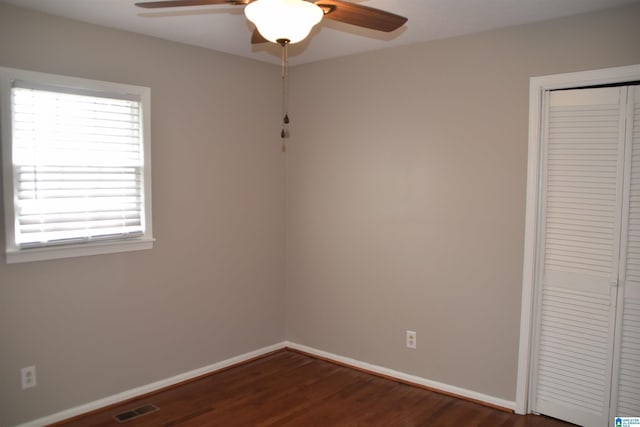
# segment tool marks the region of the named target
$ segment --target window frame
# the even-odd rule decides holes
[[[0,67],[0,145],[2,157],[2,169],[5,241],[6,264],[104,254],[151,249],[154,243],[152,221],[151,179],[150,102],[150,88],[146,87],[81,78],[10,68]],[[12,83],[17,80],[30,83],[67,89],[71,93],[78,90],[99,93],[106,97],[133,96],[140,98],[143,159],[143,174],[142,195],[145,227],[142,236],[127,238],[108,239],[90,242],[78,242],[55,245],[48,244],[38,247],[22,248],[15,243],[15,207],[12,123]]]

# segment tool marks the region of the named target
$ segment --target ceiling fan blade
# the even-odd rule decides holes
[[[235,5],[240,5],[247,4],[252,0],[170,0],[166,1],[156,1],[135,3],[136,6],[144,8],[155,8],[178,7],[189,6],[212,5],[230,4]]]
[[[269,42],[269,41],[262,36],[257,29],[254,29],[251,39],[251,44],[257,44]]]
[[[388,12],[370,7],[338,0],[319,0],[314,3],[325,11],[325,19],[332,19],[341,22],[379,31],[390,32],[402,26],[407,20],[407,18]]]

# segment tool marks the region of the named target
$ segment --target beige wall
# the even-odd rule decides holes
[[[530,76],[640,63],[640,6],[309,64],[291,69],[292,137],[286,161],[279,151],[279,68],[231,56],[29,12],[0,4],[0,65],[148,86],[152,89],[153,206],[156,247],[150,251],[13,265],[0,264],[0,427],[49,414],[219,361],[284,339],[509,400],[515,396],[526,172],[528,80]],[[20,392],[19,368],[33,364],[38,368],[38,388]],[[418,331],[418,350],[404,349],[404,330]],[[199,210],[188,217],[181,216],[186,208]],[[287,246],[285,299],[285,234]]]
[[[515,396],[520,309],[526,175],[529,77],[640,63],[640,6],[626,8],[332,60],[298,67],[292,71],[292,110],[297,114],[295,133],[288,156],[287,259],[287,336],[290,341],[512,401]],[[406,350],[403,337],[407,329],[417,332],[418,350]]]
[[[279,67],[137,35],[28,12],[0,4],[0,65],[147,86],[152,90],[152,153],[154,229],[157,240],[154,250],[129,253],[9,265],[0,260],[0,427],[37,418],[267,346],[284,340],[284,159],[279,148]],[[37,365],[38,387],[21,392],[19,368],[33,364]]]

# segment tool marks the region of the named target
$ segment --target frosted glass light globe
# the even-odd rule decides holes
[[[260,34],[266,39],[275,43],[279,43],[279,40],[286,40],[292,44],[301,41],[307,37],[311,30],[323,17],[323,10],[315,4],[302,0],[257,0],[248,4],[245,8],[245,14],[248,19],[255,24]]]

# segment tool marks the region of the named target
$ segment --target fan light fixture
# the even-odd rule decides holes
[[[248,19],[255,24],[260,34],[266,39],[272,42],[281,44],[291,44],[299,42],[305,39],[316,24],[320,22],[324,14],[323,10],[318,6],[307,1],[301,0],[257,0],[248,4],[245,8],[245,14]]]
[[[342,0],[187,0],[155,0],[135,3],[137,7],[148,8],[157,8],[214,5],[230,5],[243,6],[247,17],[256,27],[251,40],[252,44],[262,43],[268,41],[279,44],[282,48],[282,127],[280,135],[282,139],[282,150],[286,151],[285,141],[289,136],[288,93],[288,45],[302,41],[308,36],[312,28],[325,17],[332,20],[373,30],[391,32],[399,28],[407,22],[407,18],[382,10]]]

